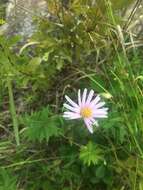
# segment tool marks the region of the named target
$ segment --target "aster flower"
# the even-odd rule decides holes
[[[93,133],[93,125],[99,126],[98,125],[98,119],[103,118],[107,118],[107,114],[108,108],[102,106],[106,105],[105,104],[105,102],[101,102],[101,99],[99,95],[98,94],[95,98],[94,96],[95,94],[93,90],[90,90],[89,94],[87,94],[87,89],[84,89],[82,96],[80,90],[78,90],[78,103],[76,103],[70,99],[67,95],[65,97],[68,103],[69,104],[65,103],[62,105],[69,111],[65,111],[63,115],[63,117],[70,120],[74,119],[78,119],[82,118],[86,126],[90,133]]]

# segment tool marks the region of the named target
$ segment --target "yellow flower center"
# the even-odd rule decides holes
[[[83,118],[87,118],[91,117],[93,113],[91,108],[89,107],[84,107],[83,109],[82,107],[80,113]]]

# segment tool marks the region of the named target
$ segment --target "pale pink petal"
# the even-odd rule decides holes
[[[63,117],[69,119],[77,119],[81,118],[80,114],[78,114],[70,112],[71,113],[67,112],[64,112],[64,113]]]
[[[87,92],[87,91],[86,87],[83,92],[82,101],[82,106],[86,105],[85,104]]]
[[[68,102],[74,107],[80,108],[79,107],[79,106],[66,95],[65,97]]]
[[[103,107],[105,104],[105,102],[101,102],[95,105],[96,110],[98,108],[99,108]]]
[[[90,133],[93,133],[93,127],[90,123],[90,120],[88,119],[84,119],[85,124],[87,127]]]
[[[99,126],[98,122],[93,118],[90,119],[93,125]]]
[[[88,105],[92,99],[94,94],[94,91],[92,90],[90,90],[86,103]]]
[[[76,108],[69,105],[65,103],[66,104],[63,104],[64,107],[71,111],[79,113],[80,111],[80,109],[76,107]]]
[[[94,113],[93,117],[96,118],[107,118],[108,117],[107,114],[102,114]]]
[[[78,103],[80,107],[81,105],[81,93],[79,88],[78,93]]]
[[[64,114],[69,115],[74,114],[78,114],[78,115],[80,114],[70,111],[65,111]]]
[[[90,102],[90,105],[93,106],[99,102],[100,100],[100,96],[98,94],[95,99]]]
[[[102,108],[97,109],[99,110],[106,111],[106,112],[110,109],[105,107],[104,107]]]
[[[64,118],[69,120],[80,119],[80,117],[76,116],[71,116],[63,115]]]
[[[107,114],[109,113],[105,110],[101,109],[95,109],[93,112],[93,114]]]

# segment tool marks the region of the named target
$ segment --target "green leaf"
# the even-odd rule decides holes
[[[52,116],[50,111],[48,107],[44,108],[41,111],[35,112],[30,115],[25,115],[22,119],[21,117],[21,121],[25,126],[26,124],[26,129],[25,134],[28,139],[32,141],[37,141],[41,142],[44,140],[49,141],[49,138],[53,136],[59,136],[61,131],[59,127],[61,122],[60,121],[60,117],[58,116]]]
[[[102,151],[98,146],[94,144],[90,141],[86,146],[82,146],[80,152],[80,159],[82,160],[84,164],[90,166],[91,164],[95,165],[96,164],[100,161],[103,160],[103,153]]]
[[[39,66],[42,60],[40,57],[35,57],[31,59],[28,65],[27,71],[28,70],[30,72],[35,72]]]
[[[96,176],[99,178],[103,178],[105,174],[105,171],[106,169],[104,165],[99,166],[96,170]]]
[[[42,58],[44,62],[45,61],[48,61],[49,59],[50,54],[54,51],[52,47],[47,53],[46,51]]]
[[[0,171],[0,190],[16,190],[17,189],[16,185],[17,181],[16,176],[12,175],[8,170],[2,169]]]

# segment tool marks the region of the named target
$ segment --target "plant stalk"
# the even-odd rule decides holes
[[[18,128],[18,123],[16,111],[15,106],[13,92],[12,87],[12,83],[10,79],[8,77],[7,82],[7,83],[9,98],[9,102],[11,115],[13,124],[15,138],[17,146],[20,145],[19,135]]]

